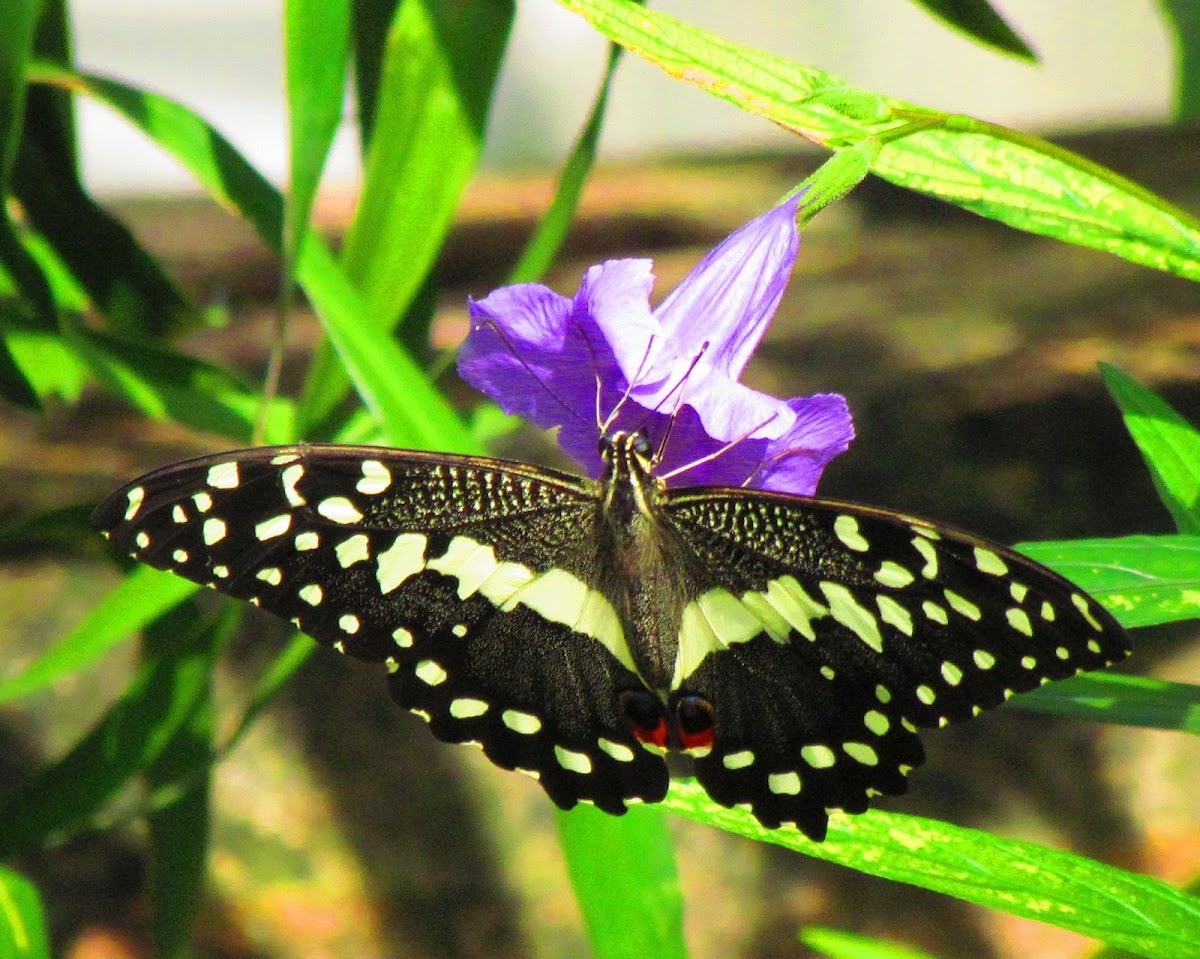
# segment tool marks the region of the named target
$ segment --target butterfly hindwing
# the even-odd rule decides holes
[[[962,720],[1042,683],[1111,664],[1129,653],[1128,637],[1107,612],[1064,579],[1012,551],[955,530],[861,506],[744,490],[685,489],[668,493],[665,513],[696,555],[698,605],[707,625],[698,638],[683,630],[681,660],[692,667],[676,677],[677,690],[715,704],[712,750],[696,760],[697,777],[713,797],[728,806],[747,802],[766,824],[792,820],[811,836],[824,835],[826,807],[862,812],[870,795],[902,793],[907,772],[924,758],[915,728]]]
[[[626,800],[660,800],[668,787],[665,761],[637,744],[618,710],[616,691],[641,685],[629,666],[620,627],[602,616],[585,616],[583,606],[598,599],[587,587],[589,551],[579,552],[580,531],[591,521],[596,499],[586,480],[515,465],[370,448],[301,446],[249,450],[179,463],[150,474],[114,494],[98,510],[93,522],[141,562],[178,573],[290,620],[318,641],[358,658],[387,664],[390,691],[400,704],[427,719],[436,737],[450,742],[477,742],[497,765],[533,774],[560,807],[588,800],[611,812],[623,811]]]

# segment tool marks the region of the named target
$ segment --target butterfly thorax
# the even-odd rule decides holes
[[[661,509],[666,493],[664,483],[653,474],[653,459],[643,434],[616,433],[603,439],[602,449],[607,469],[601,481],[602,492],[596,516],[596,567],[602,581],[600,585],[619,616],[633,658],[645,683],[666,696],[675,669],[681,613],[687,599],[690,552]]]

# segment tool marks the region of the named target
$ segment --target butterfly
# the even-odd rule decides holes
[[[1108,612],[1067,580],[1001,545],[919,518],[851,503],[742,488],[669,488],[655,472],[656,456],[641,432],[614,432],[600,442],[606,470],[595,480],[512,461],[362,446],[304,445],[247,449],[170,464],[121,487],[98,507],[92,521],[116,546],[142,561],[261,607],[344,654],[384,664],[392,698],[424,719],[440,741],[477,743],[496,766],[528,773],[564,809],[583,801],[618,815],[631,803],[661,801],[669,785],[667,753],[689,755],[696,779],[718,804],[748,809],[767,828],[790,822],[816,841],[825,837],[829,809],[863,812],[874,795],[899,795],[924,755],[917,729],[961,721],[1040,684],[1113,664],[1131,652],[1128,636]]]

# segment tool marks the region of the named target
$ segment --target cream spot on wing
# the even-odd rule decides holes
[[[297,484],[304,475],[306,469],[300,464],[294,464],[283,470],[281,476],[284,493],[289,506],[296,508],[305,505],[307,501],[297,490]]]
[[[399,534],[391,547],[376,556],[377,571],[376,576],[381,592],[386,594],[396,589],[409,578],[425,569],[425,553],[427,545],[427,538],[424,534],[410,533]]]
[[[392,480],[392,474],[383,463],[377,460],[366,460],[361,465],[363,477],[356,484],[357,491],[365,495],[378,495],[390,487]]]
[[[327,519],[338,524],[347,525],[360,523],[364,518],[362,514],[348,498],[334,495],[323,500],[317,505],[317,512]]]
[[[239,470],[237,461],[230,461],[212,466],[207,473],[207,485],[219,489],[234,489],[240,484]]]
[[[426,659],[418,662],[414,669],[414,675],[428,686],[437,686],[445,682],[448,676],[444,668],[434,660]]]
[[[145,487],[137,486],[127,492],[127,500],[128,504],[124,516],[124,521],[131,521],[137,515],[144,500],[145,494]]]
[[[974,557],[977,568],[982,572],[990,575],[999,576],[1007,575],[1009,568],[1002,558],[994,552],[985,548],[976,546],[974,550]]]
[[[794,771],[782,773],[768,774],[768,788],[770,792],[781,795],[796,795],[800,793],[802,786],[801,779],[798,773]]]
[[[364,534],[360,533],[351,536],[335,547],[335,554],[341,568],[347,568],[356,563],[366,561],[370,558],[368,537]]]
[[[291,527],[292,515],[284,513],[258,523],[255,527],[255,536],[259,541],[263,541],[284,535]]]
[[[224,539],[227,534],[227,527],[224,521],[215,517],[211,517],[205,520],[202,529],[202,535],[205,545],[212,546]]]
[[[869,542],[862,536],[856,516],[842,514],[835,519],[834,528],[835,535],[849,549],[863,553],[869,549]]]

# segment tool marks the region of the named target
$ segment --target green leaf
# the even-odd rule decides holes
[[[203,695],[197,696],[190,720],[179,726],[164,749],[145,769],[146,787],[152,791],[165,784],[186,779],[187,786],[173,802],[153,810],[148,817],[152,897],[152,930],[157,956],[163,959],[188,959],[207,874],[210,772],[213,752],[214,712],[212,697],[212,671],[217,641],[208,660]],[[148,630],[142,644],[152,658],[169,649],[180,624],[171,621],[177,617],[163,617]],[[237,621],[238,611],[232,606],[226,609],[227,630]],[[185,613],[194,619],[194,607],[184,607]]]
[[[99,604],[91,610],[79,626],[55,645],[21,674],[0,683],[0,704],[31,694],[88,665],[97,658],[197,590],[198,586],[172,574],[139,565]]]
[[[111,392],[126,399],[148,417],[158,420],[173,419],[200,431],[222,436],[234,442],[249,442],[262,399],[228,371],[176,352],[129,342],[97,331],[82,331],[74,341],[97,377]],[[293,436],[294,418],[287,404],[281,401],[273,405],[266,432],[267,442],[285,442]]]
[[[183,607],[168,615],[173,629],[171,642],[155,644],[120,697],[99,722],[63,758],[42,770],[0,802],[0,819],[6,826],[0,833],[0,855],[10,856],[40,847],[50,840],[88,825],[120,787],[161,758],[178,733],[192,724],[209,703],[209,676],[215,651],[236,620],[239,609],[230,603],[221,616],[205,622]]]
[[[0,301],[0,314],[11,320],[6,344],[11,351],[11,356],[25,381],[39,397],[57,396],[70,403],[78,400],[88,379],[88,365],[66,338],[57,330],[46,331],[10,317],[5,304]]]
[[[284,238],[285,270],[290,274],[293,257],[306,231],[324,165],[342,116],[349,46],[350,0],[323,0],[319,4],[306,0],[288,0],[285,4],[285,47],[286,81],[290,135],[290,174]]]
[[[912,0],[936,18],[978,42],[1027,62],[1037,63],[1037,55],[1009,25],[987,0]]]
[[[1078,676],[1034,690],[1014,699],[1012,703],[1022,709],[1101,722],[1146,728],[1153,728],[1200,734],[1200,686],[1109,672]]]
[[[1089,593],[1111,611],[1125,627],[1137,627],[1200,617],[1200,536],[1164,535],[1019,544],[1017,548],[1028,556],[1060,573]]]
[[[141,246],[127,227],[93,201],[73,175],[68,179],[55,171],[67,164],[50,160],[44,145],[32,135],[23,144],[15,167],[13,189],[33,227],[40,231],[94,303],[116,329],[126,334],[162,338],[198,321],[198,315],[172,279]]]
[[[686,954],[682,924],[683,906],[671,841],[662,809],[646,806],[632,807],[623,817],[614,817],[589,807],[579,806],[569,812],[558,811],[559,834],[569,873],[596,959],[682,959]]]
[[[402,0],[389,31],[373,134],[365,163],[364,184],[354,219],[346,235],[343,257],[347,273],[360,288],[377,328],[390,330],[408,306],[442,246],[461,194],[474,170],[481,149],[489,104],[512,20],[513,6],[510,0]]]
[[[391,330],[412,306],[444,242],[460,197],[477,164],[494,84],[512,21],[512,0],[402,0],[389,30],[372,133],[365,162],[364,184],[355,217],[344,240],[343,262],[350,280],[360,289],[374,337]],[[304,407],[313,423],[323,421],[345,395],[345,377],[318,352],[304,395]]]
[[[31,553],[51,550],[68,551],[95,545],[96,537],[88,522],[88,518],[94,507],[93,503],[77,503],[29,515],[22,515],[0,524],[0,559],[27,559]]]
[[[1101,364],[1101,373],[1109,390],[1122,412],[1127,428],[1146,462],[1161,500],[1170,512],[1180,533],[1200,533],[1200,433],[1164,401],[1131,377],[1112,366]]]
[[[1037,138],[966,117],[937,112],[855,88],[827,73],[729,42],[649,8],[644,10],[627,0],[559,0],[564,6],[586,17],[600,32],[675,76],[831,149],[840,149],[874,136],[882,145],[871,171],[901,186],[937,197],[1018,228],[1106,251],[1149,266],[1200,280],[1200,220],[1110,171]]]
[[[812,950],[835,959],[935,959],[931,954],[891,942],[823,927],[810,927],[801,931],[800,940]]]
[[[673,784],[664,805],[683,816],[876,876],[921,887],[1024,918],[1033,919],[1132,950],[1152,959],[1197,959],[1200,955],[1200,900],[1176,890],[1160,880],[1119,869],[1077,855],[936,821],[875,810],[853,817],[835,811],[831,814],[828,839],[816,844],[793,829],[764,829],[749,813],[716,806],[694,782]]]
[[[9,0],[0,7],[0,196],[6,196],[10,191],[10,176],[23,131],[26,89],[25,71],[33,52],[35,35],[42,6],[41,0]],[[0,215],[7,218],[7,211],[2,211]]]
[[[372,138],[382,76],[389,28],[401,0],[356,0],[352,5],[354,59],[353,77],[357,96],[361,152],[365,155]]]
[[[1200,115],[1200,6],[1193,0],[1159,0],[1165,21],[1174,37],[1176,54],[1174,96],[1174,120],[1181,124],[1195,121]]]
[[[0,264],[6,269],[43,329],[50,330],[57,326],[56,312],[48,284],[34,259],[21,245],[17,226],[11,218],[7,199],[12,189],[12,172],[23,137],[26,102],[26,70],[31,58],[38,21],[42,5],[40,0],[13,0],[0,5],[0,202],[0,249]],[[36,393],[17,365],[6,342],[0,340],[0,392],[7,400],[32,410],[38,410],[40,406]]]
[[[34,885],[18,873],[0,865],[0,955],[14,959],[51,959],[47,931],[40,898]]]
[[[296,274],[365,403],[385,428],[389,441],[398,446],[435,448],[453,451],[470,451],[470,437],[453,409],[410,357],[393,339],[379,335],[375,320],[325,244],[311,231],[303,242],[296,264]],[[213,198],[246,218],[273,250],[280,251],[283,200],[275,189],[218,133],[194,113],[168,99],[109,80],[65,71],[42,63],[31,69],[38,82],[52,83],[92,97],[118,111],[188,168]]]

